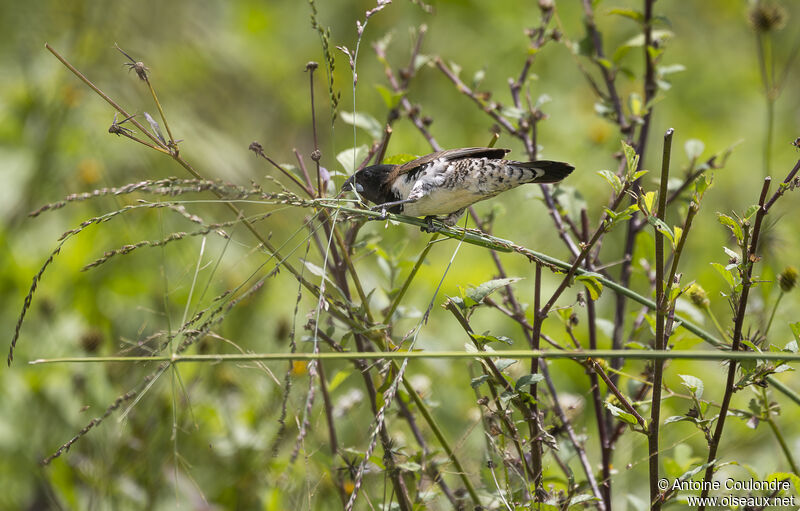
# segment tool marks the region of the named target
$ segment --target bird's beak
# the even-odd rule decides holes
[[[348,191],[355,190],[358,194],[363,193],[363,186],[355,181],[354,177],[349,177],[345,182],[342,187],[342,191]]]

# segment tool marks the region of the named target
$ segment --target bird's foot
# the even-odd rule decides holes
[[[384,205],[377,205],[370,208],[371,211],[380,211],[380,220],[385,220],[387,217],[387,211]]]
[[[433,233],[438,232],[442,229],[440,227],[434,226],[433,221],[436,218],[433,216],[425,216],[426,225],[421,227],[420,228],[422,232]]]

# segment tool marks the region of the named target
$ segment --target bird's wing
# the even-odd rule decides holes
[[[396,177],[408,173],[421,166],[439,159],[443,159],[449,161],[467,158],[480,158],[484,157],[492,159],[501,159],[511,150],[502,148],[471,147],[473,148],[461,148],[444,150],[429,154],[396,167],[392,170]]]

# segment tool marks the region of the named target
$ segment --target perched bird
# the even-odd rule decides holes
[[[401,165],[382,164],[365,167],[349,178],[342,187],[343,191],[352,190],[377,205],[372,209],[412,216],[424,216],[427,222],[427,231],[434,231],[432,220],[437,218],[447,225],[454,225],[467,207],[476,202],[490,198],[502,192],[527,183],[554,183],[562,180],[575,169],[572,165],[561,162],[542,160],[531,162],[522,162],[503,159],[508,149],[477,147],[445,150],[433,153]]]

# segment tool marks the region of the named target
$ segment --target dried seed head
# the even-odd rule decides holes
[[[786,292],[791,291],[795,286],[797,282],[798,274],[798,270],[792,266],[788,266],[781,273],[778,277],[778,281],[781,291]]]
[[[705,308],[710,305],[710,301],[707,297],[706,293],[702,287],[696,284],[692,284],[688,290],[688,294],[691,301],[694,305],[701,308]]]
[[[771,1],[756,1],[752,6],[748,13],[748,20],[753,30],[758,33],[767,32],[774,30],[780,30],[785,24],[787,16],[786,10],[780,5]]]

